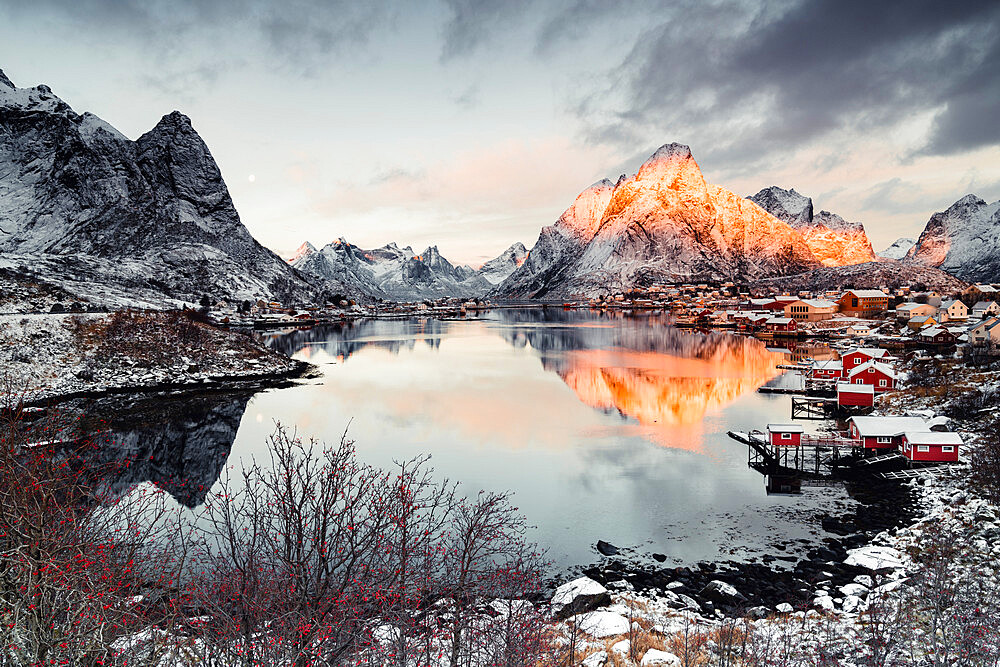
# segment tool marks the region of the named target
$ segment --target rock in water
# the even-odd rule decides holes
[[[612,544],[602,540],[599,540],[596,545],[596,549],[604,556],[613,556],[619,553],[619,548]]]

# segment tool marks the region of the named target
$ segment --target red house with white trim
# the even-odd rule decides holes
[[[814,379],[841,379],[843,371],[843,363],[839,360],[823,360],[814,362],[810,370],[810,377]]]
[[[854,384],[842,382],[837,384],[837,396],[838,406],[843,407],[874,407],[874,386],[866,384]]]
[[[842,355],[841,360],[843,364],[844,373],[843,377],[847,377],[850,371],[856,367],[870,361],[884,360],[889,356],[887,350],[880,348],[855,348]]]
[[[951,432],[908,432],[903,433],[902,440],[902,454],[912,461],[953,462],[958,462],[959,449],[963,443],[961,436],[957,433]]]
[[[870,361],[854,368],[848,373],[847,378],[851,384],[867,384],[872,385],[877,393],[892,390],[897,387],[898,377],[893,368],[886,364],[875,361]]]
[[[797,323],[795,319],[783,317],[773,317],[765,321],[765,330],[771,332],[793,332],[797,331]]]
[[[800,446],[803,427],[796,424],[767,424],[766,429],[767,429],[768,441],[772,446],[787,446],[796,447]]]
[[[896,449],[902,446],[903,433],[918,433],[931,432],[925,420],[919,417],[897,416],[855,416],[848,419],[848,433],[851,438],[860,442],[865,449],[884,450]]]

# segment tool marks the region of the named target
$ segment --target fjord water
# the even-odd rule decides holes
[[[346,432],[365,461],[381,466],[427,453],[438,476],[459,482],[468,493],[481,489],[514,491],[515,503],[535,527],[531,534],[558,567],[593,562],[598,539],[645,553],[663,553],[674,563],[799,553],[818,541],[819,515],[852,503],[841,488],[809,489],[800,497],[767,496],[763,477],[746,466],[746,446],[727,438],[726,431],[758,428],[770,421],[789,421],[789,398],[757,394],[756,387],[788,381],[777,366],[789,356],[751,338],[722,333],[700,333],[674,328],[667,316],[535,309],[491,311],[476,319],[449,321],[426,318],[371,320],[265,335],[268,345],[318,366],[322,374],[305,385],[259,393],[250,399],[237,432],[229,464],[251,457],[267,460],[266,439],[276,420],[296,428],[300,436],[335,442]]]

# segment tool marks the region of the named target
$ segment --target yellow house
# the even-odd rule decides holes
[[[908,327],[912,330],[917,331],[926,326],[939,324],[938,322],[933,316],[914,316],[908,322]]]

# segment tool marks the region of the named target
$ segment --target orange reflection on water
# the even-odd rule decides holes
[[[676,356],[666,353],[619,350],[587,350],[570,352],[567,356],[567,370],[559,371],[560,376],[584,403],[599,409],[614,410],[637,421],[646,435],[661,445],[701,452],[706,413],[724,407],[746,393],[756,390],[781,372],[776,366],[785,359],[781,353],[769,351],[755,341],[737,339],[704,358]]]

